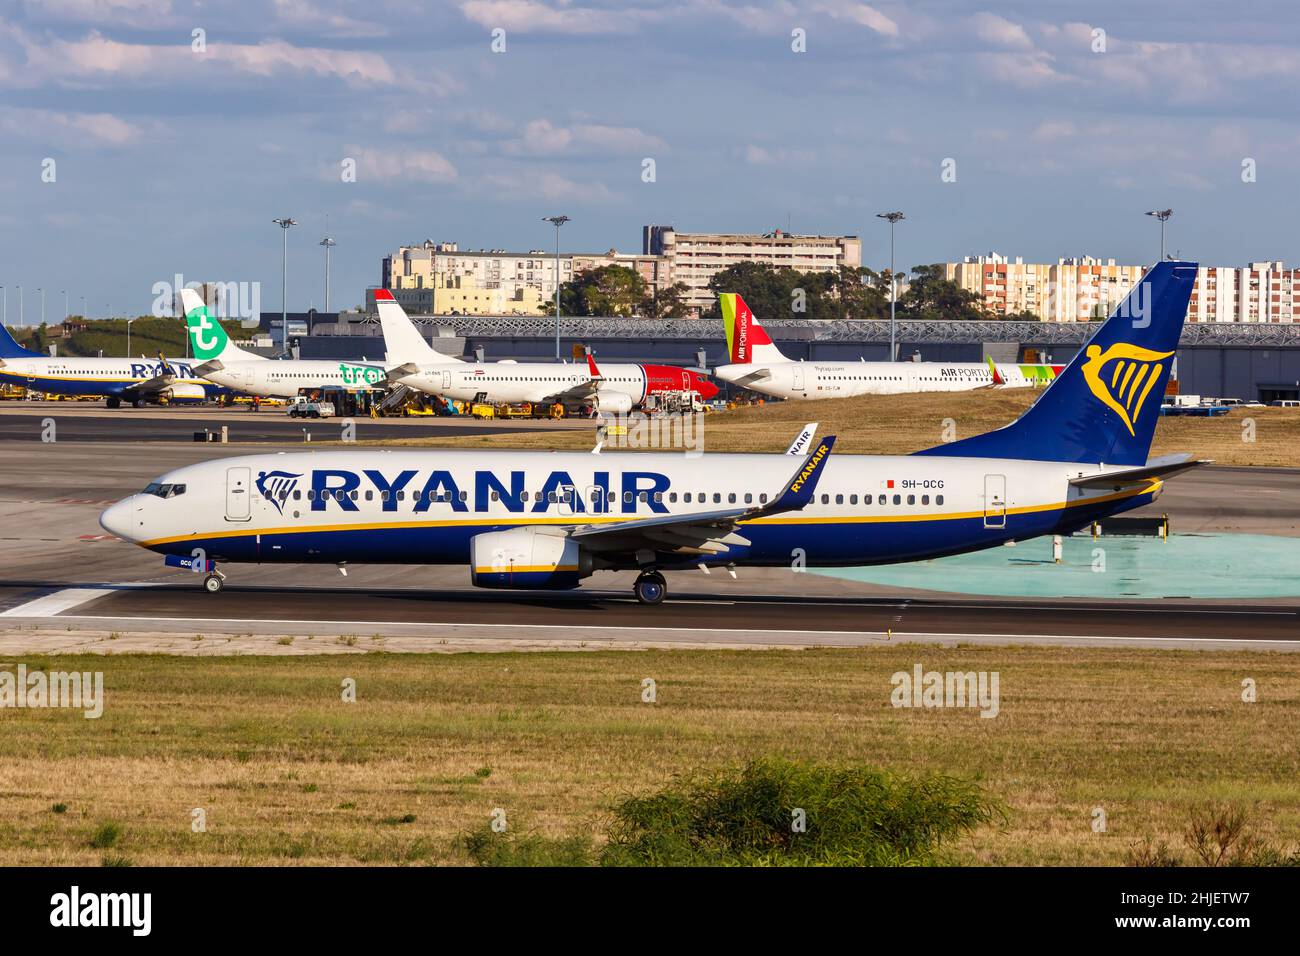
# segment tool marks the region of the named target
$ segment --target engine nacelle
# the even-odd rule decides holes
[[[471,582],[476,587],[503,589],[570,589],[578,586],[580,579],[592,574],[591,556],[583,553],[576,542],[566,536],[539,528],[519,528],[507,531],[478,534],[471,539]]]
[[[175,383],[163,390],[161,394],[171,401],[202,401],[207,397],[203,386],[191,383]]]
[[[631,397],[625,393],[617,392],[597,392],[594,398],[593,405],[596,411],[601,413],[619,415],[626,414],[632,410],[633,404]]]

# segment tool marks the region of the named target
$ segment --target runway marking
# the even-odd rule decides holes
[[[116,588],[98,587],[100,588],[67,588],[22,604],[0,613],[0,617],[53,617],[62,612],[116,591]]]
[[[269,626],[286,625],[307,625],[320,627],[375,628],[394,627],[445,628],[529,628],[542,630],[669,631],[698,632],[688,625],[670,626],[554,624],[523,624],[463,621],[458,622],[404,621],[360,621],[305,619],[208,618],[169,617],[163,616],[67,615],[65,620],[93,620],[215,625],[253,624]],[[1300,645],[1300,639],[1214,638],[1143,636],[1106,636],[1100,635],[971,633],[918,631],[894,636],[954,639],[996,639],[1017,642],[1029,640],[1147,641],[1187,643],[1280,645],[1291,644]],[[867,631],[817,631],[805,629],[710,628],[710,634],[758,635],[769,634],[840,637],[867,636],[885,640],[885,632]],[[19,607],[0,616],[13,615]]]

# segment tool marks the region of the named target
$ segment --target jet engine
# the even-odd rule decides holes
[[[512,530],[479,534],[471,539],[471,582],[476,587],[500,589],[570,589],[578,586],[580,579],[592,574],[591,556],[583,553],[576,542],[553,529],[539,528],[518,528]]]
[[[626,414],[632,410],[633,404],[631,397],[625,393],[617,392],[597,392],[593,401],[594,408],[601,413],[619,415]]]
[[[191,383],[174,383],[163,390],[161,394],[172,401],[202,401],[206,396],[203,386]]]

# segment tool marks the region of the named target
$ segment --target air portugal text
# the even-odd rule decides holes
[[[412,511],[417,514],[426,512],[435,504],[449,505],[453,512],[486,512],[500,508],[513,513],[544,513],[562,506],[567,513],[633,513],[646,508],[655,513],[668,513],[663,498],[672,483],[665,474],[650,471],[594,472],[588,480],[584,474],[577,479],[568,471],[552,471],[538,484],[535,476],[530,482],[522,469],[501,473],[477,469],[470,480],[463,472],[459,479],[448,470],[435,470],[423,477],[417,468],[388,474],[378,470],[314,469],[310,474],[307,492],[304,496],[295,479],[303,477],[279,473],[270,484],[271,473],[261,472],[257,484],[264,496],[281,511],[289,498],[298,501],[306,497],[313,512],[322,512],[331,507],[357,513],[365,502],[377,503],[384,512]]]

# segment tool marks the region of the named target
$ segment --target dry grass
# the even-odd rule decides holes
[[[67,711],[0,711],[0,864],[100,864],[105,851],[91,845],[106,823],[119,825],[111,853],[138,864],[464,863],[454,841],[503,807],[515,832],[534,830],[553,836],[598,832],[598,817],[616,797],[655,790],[677,772],[773,755],[816,761],[850,760],[893,770],[944,772],[977,782],[1012,808],[1006,828],[980,831],[957,847],[958,859],[983,864],[1118,864],[1143,837],[1178,845],[1192,808],[1206,800],[1237,801],[1251,807],[1262,839],[1293,844],[1300,829],[1300,742],[1300,659],[1284,655],[1106,650],[884,646],[854,650],[733,652],[691,651],[185,659],[165,656],[48,658],[48,669],[104,669],[107,709],[98,722]],[[973,711],[893,709],[889,675],[919,663],[936,670],[997,670],[1001,676],[1001,714],[984,720]],[[1246,676],[1258,681],[1259,703],[1241,703],[1239,685]],[[357,704],[340,702],[340,684],[348,676],[356,679]],[[658,702],[641,703],[641,680],[656,679]],[[191,832],[193,808],[206,810],[207,833]],[[1096,806],[1108,815],[1107,833],[1090,828]]]
[[[778,402],[707,415],[704,434],[706,451],[783,451],[805,421],[819,420],[822,434],[838,434],[840,452],[860,454],[906,454],[941,443],[946,418],[954,421],[957,437],[966,437],[998,428],[1016,419],[1040,393],[1029,390],[1014,390],[833,399],[813,402]],[[1158,424],[1152,455],[1182,452],[1228,465],[1300,467],[1300,409],[1256,408],[1236,410],[1222,418],[1165,417]],[[385,441],[389,445],[590,450],[595,442],[593,421],[591,428]],[[1254,442],[1243,441],[1246,419],[1254,420]]]

